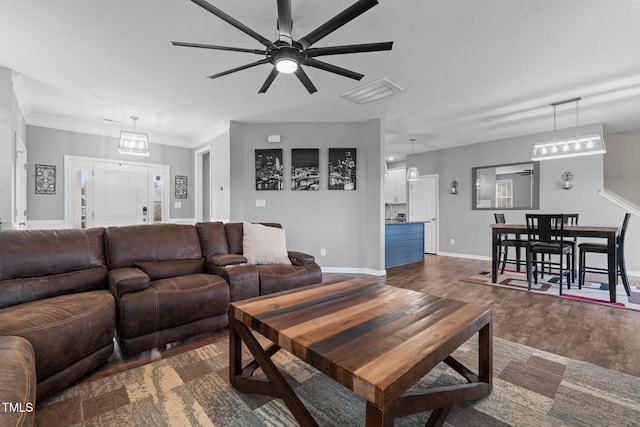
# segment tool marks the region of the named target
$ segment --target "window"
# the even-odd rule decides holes
[[[496,208],[513,208],[513,180],[508,179],[506,180],[496,180]]]

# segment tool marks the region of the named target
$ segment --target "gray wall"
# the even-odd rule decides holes
[[[230,217],[230,135],[228,131],[206,143],[195,148],[193,152],[208,150],[210,162],[210,194],[211,206],[210,217],[212,221],[219,221],[228,222]]]
[[[607,153],[604,158],[605,164],[605,169],[604,182],[607,189],[640,207],[640,130],[634,131],[607,135],[606,141]]]
[[[491,256],[491,240],[489,224],[494,223],[493,212],[471,210],[472,190],[471,168],[479,166],[524,162],[528,161],[533,141],[554,136],[547,133],[520,137],[416,154],[408,156],[407,163],[415,163],[421,175],[436,174],[440,175],[439,202],[440,215],[439,228],[439,252],[466,255],[486,258]],[[524,223],[525,212],[551,213],[555,212],[570,213],[579,213],[579,224],[620,226],[625,212],[596,193],[604,187],[603,154],[582,157],[543,161],[540,165],[540,209],[536,211],[517,210],[513,211],[504,211],[507,222]],[[628,271],[640,272],[640,218],[634,217],[630,222],[626,246],[626,258]],[[573,189],[563,191],[561,177],[563,171],[570,171],[574,173]],[[459,181],[459,195],[451,195],[448,190],[451,180]],[[602,125],[584,126],[581,133],[602,131]],[[455,245],[450,245],[450,239],[455,239]]]
[[[120,155],[117,150],[118,137],[100,136],[76,132],[33,126],[27,126],[27,136],[26,141],[29,165],[28,173],[27,194],[28,220],[62,220],[64,216],[64,169],[64,155],[68,155],[107,159],[122,160],[133,162],[170,165],[171,178],[170,218],[194,218],[194,198],[193,193],[194,169],[193,150],[189,149],[150,143],[150,157]],[[35,164],[56,165],[56,195],[36,195],[34,190],[35,186]],[[174,175],[183,175],[188,177],[188,199],[174,199]],[[176,200],[182,203],[182,209],[176,209],[173,204]]]
[[[289,249],[302,251],[315,255],[319,264],[324,267],[335,268],[365,269],[379,271],[384,270],[384,242],[383,195],[384,189],[382,132],[380,120],[356,123],[250,123],[232,122],[230,130],[231,140],[231,221],[276,222],[282,223],[287,233],[287,245]],[[291,191],[291,148],[320,148],[320,191]],[[282,148],[284,159],[284,191],[255,191],[254,149]],[[328,148],[353,148],[357,148],[357,186],[355,191],[328,190]],[[267,144],[267,136],[273,134],[281,135],[283,141],[278,144]],[[256,199],[264,199],[266,207],[255,207]],[[326,258],[319,255],[321,247],[327,250]]]

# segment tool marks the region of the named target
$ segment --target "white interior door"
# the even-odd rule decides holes
[[[150,187],[148,167],[137,165],[101,162],[95,161],[93,165],[93,207],[94,226],[112,226],[138,224],[145,224],[149,222],[151,213],[149,200],[149,191]]]
[[[26,202],[27,192],[27,150],[25,145],[20,136],[16,134],[15,145],[15,161],[14,170],[15,174],[14,179],[14,206],[12,226],[13,229],[27,229],[27,206]]]
[[[438,175],[430,175],[428,176],[420,177],[419,180],[410,183],[409,220],[414,221],[424,222],[424,253],[437,253],[438,229],[437,221],[438,207],[437,203],[438,199]]]

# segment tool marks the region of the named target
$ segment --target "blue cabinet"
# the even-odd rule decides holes
[[[420,222],[416,223],[391,223],[385,224],[385,268],[416,262],[420,262],[424,260],[424,223]]]

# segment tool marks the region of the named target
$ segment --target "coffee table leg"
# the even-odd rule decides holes
[[[374,404],[367,401],[366,404],[366,426],[369,427],[389,427],[394,425],[395,417],[395,404],[390,407],[386,408],[380,408]]]
[[[275,365],[270,359],[275,351],[271,351],[272,347],[265,351],[253,335],[246,325],[230,317],[230,368],[230,382],[235,388],[247,392],[274,396],[282,399],[297,421],[304,426],[319,426]],[[249,378],[243,374],[241,364],[241,345],[243,341],[268,379],[268,384],[260,380]]]

